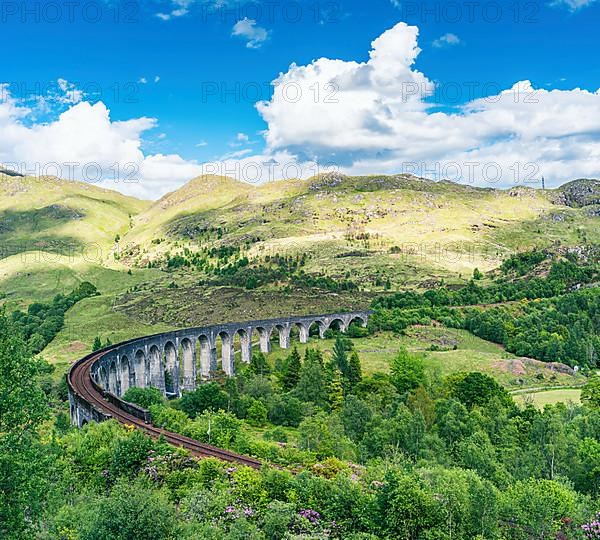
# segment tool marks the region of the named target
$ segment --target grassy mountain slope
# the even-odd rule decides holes
[[[449,182],[434,182],[407,175],[356,177],[331,174],[305,181],[277,182],[255,187],[222,177],[198,177],[180,190],[166,196],[140,215],[122,243],[127,261],[140,267],[158,261],[159,265],[185,248],[192,250],[202,246],[237,246],[251,259],[276,254],[312,253],[305,271],[322,272],[338,277],[350,273],[355,277],[365,278],[380,273],[396,279],[399,284],[434,278],[454,279],[458,274],[470,275],[475,267],[486,270],[496,267],[509,251],[537,246],[548,247],[556,242],[572,245],[599,239],[595,216],[586,209],[574,207],[571,183],[563,190],[540,191],[521,187],[505,190],[472,187]]]
[[[353,177],[331,174],[304,181],[282,181],[254,187],[225,177],[200,177],[151,204],[79,182],[0,176],[0,241],[4,250],[0,256],[0,302],[11,307],[50,299],[57,293],[69,293],[81,280],[93,281],[103,296],[82,301],[67,315],[65,327],[44,354],[62,364],[88,350],[95,335],[115,341],[153,331],[221,320],[276,316],[286,312],[303,313],[363,308],[387,286],[393,290],[411,286],[426,287],[443,279],[448,284],[466,283],[476,266],[482,270],[495,269],[509,252],[537,247],[572,246],[600,242],[596,202],[600,181],[577,180],[560,189],[543,191],[521,188],[506,190],[483,189],[446,182],[433,182],[408,175]],[[307,256],[296,272],[352,281],[360,290],[338,290],[288,280],[290,274],[269,279],[253,291],[240,279],[253,271],[258,277],[276,268],[273,255]],[[169,267],[168,262],[178,255],[188,257],[200,252],[209,266],[205,271],[192,266]],[[222,270],[248,257],[248,265],[224,282]],[[224,255],[210,252],[221,247]]]
[[[0,281],[4,294],[26,301],[30,299],[44,300],[59,292],[71,289],[76,283],[84,279],[111,282],[110,276],[119,271],[119,265],[113,264],[111,252],[114,247],[116,235],[125,233],[129,228],[132,217],[146,209],[149,203],[84,183],[66,181],[48,177],[39,178],[11,176],[0,174]]]

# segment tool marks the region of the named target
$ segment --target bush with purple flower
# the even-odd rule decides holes
[[[316,511],[311,509],[301,509],[298,513],[299,516],[309,521],[311,524],[316,525],[318,524],[321,518],[320,514]]]
[[[587,540],[600,540],[600,513],[598,513],[590,522],[582,525],[581,528],[586,539]]]

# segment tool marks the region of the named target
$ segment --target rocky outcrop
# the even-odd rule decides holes
[[[600,180],[592,179],[578,179],[565,184],[556,190],[555,203],[575,208],[585,207],[600,204]]]

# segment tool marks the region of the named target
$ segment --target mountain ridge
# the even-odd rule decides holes
[[[121,246],[125,262],[134,266],[168,266],[170,258],[212,248],[237,249],[241,255],[257,262],[267,254],[312,255],[306,271],[330,274],[338,278],[358,268],[361,275],[380,271],[406,273],[407,269],[423,265],[431,275],[469,274],[477,267],[484,270],[494,269],[508,252],[533,247],[549,247],[556,242],[571,245],[580,241],[579,233],[594,216],[586,216],[574,202],[581,200],[573,195],[583,190],[589,195],[583,202],[594,200],[596,191],[600,193],[600,182],[593,180],[574,180],[562,187],[542,190],[526,186],[515,186],[504,189],[466,185],[448,181],[435,181],[406,174],[355,176],[327,173],[304,180],[284,180],[255,186],[227,177],[197,177],[178,190],[164,196],[137,217],[132,228],[123,238]],[[436,246],[444,255],[429,253]]]
[[[354,176],[328,172],[305,180],[283,180],[254,186],[227,176],[199,176],[153,203],[81,182],[72,182],[53,178],[14,177],[0,174],[0,210],[4,216],[0,237],[4,244],[21,242],[23,251],[30,249],[66,252],[68,247],[95,243],[102,248],[102,265],[168,268],[172,258],[213,249],[224,250],[257,264],[269,255],[283,254],[294,257],[307,253],[306,271],[341,279],[349,273],[360,279],[385,279],[397,274],[399,283],[423,272],[435,280],[470,275],[476,267],[484,271],[494,269],[508,253],[538,247],[574,246],[599,239],[596,222],[600,197],[600,181],[593,179],[574,179],[559,187],[544,190],[521,185],[503,189],[460,184],[449,181],[436,181],[407,174]],[[235,259],[210,263],[229,264]]]

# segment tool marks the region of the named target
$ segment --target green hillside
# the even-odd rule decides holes
[[[5,246],[16,246],[0,260],[0,335],[1,382],[13,423],[11,440],[21,439],[25,425],[39,430],[27,435],[18,453],[5,444],[8,467],[44,488],[35,492],[40,534],[18,537],[89,539],[127,537],[184,538],[334,538],[522,539],[541,529],[553,538],[579,538],[582,524],[595,523],[599,475],[595,471],[600,380],[593,378],[598,366],[600,306],[596,181],[577,181],[555,191],[478,189],[405,177],[328,177],[256,187],[221,178],[200,178],[151,205],[85,185],[4,177],[0,234]],[[259,472],[237,464],[191,459],[185,452],[113,421],[71,428],[64,374],[75,360],[110,343],[182,327],[225,321],[373,308],[367,328],[351,325],[343,335],[332,328],[300,345],[298,328],[291,333],[292,349],[282,350],[274,332],[271,353],[263,355],[255,345],[250,365],[242,363],[240,334],[233,341],[237,378],[221,374],[178,399],[166,400],[156,388],[130,389],[123,399],[151,408],[152,425],[262,460]],[[391,514],[400,525],[418,516],[411,530],[389,526]],[[151,527],[165,522],[164,534]],[[525,535],[512,534],[521,523]],[[101,255],[88,256],[93,245]],[[103,523],[119,523],[110,531]]]
[[[598,183],[593,181],[574,181],[561,190],[535,190],[521,187],[505,190],[472,187],[449,182],[434,182],[408,175],[353,177],[331,174],[304,181],[282,181],[255,187],[222,177],[198,177],[181,189],[164,197],[137,218],[134,226],[122,240],[123,253],[128,263],[137,266],[168,266],[170,258],[210,247],[237,248],[236,257],[246,256],[252,262],[264,260],[265,256],[311,254],[303,270],[339,277],[351,275],[365,286],[389,278],[394,285],[418,284],[422,280],[449,279],[470,276],[476,267],[484,271],[497,267],[508,252],[558,244],[573,245],[600,240],[595,214],[587,205],[598,191]]]
[[[93,282],[102,296],[84,300],[66,316],[65,327],[45,352],[52,361],[65,362],[89,348],[95,335],[113,340],[130,338],[148,330],[204,324],[209,322],[304,313],[367,308],[376,295],[409,287],[425,289],[443,283],[452,286],[466,284],[476,267],[484,272],[496,269],[511,251],[543,247],[559,251],[600,242],[597,220],[598,180],[576,180],[556,190],[474,188],[449,182],[434,182],[407,175],[354,177],[332,174],[306,180],[284,181],[254,186],[223,177],[199,177],[152,204],[87,184],[48,178],[35,179],[0,175],[0,302],[12,309],[37,301],[49,301],[57,294],[67,294],[83,281]]]
[[[115,281],[115,272],[126,271],[122,266],[114,263],[112,255],[117,235],[123,235],[130,227],[132,218],[147,208],[149,203],[85,183],[67,181],[49,177],[36,178],[11,176],[0,173],[0,283],[4,294],[9,298],[14,297],[16,301],[45,300],[57,293],[72,289],[75,284],[85,279],[108,284]]]

